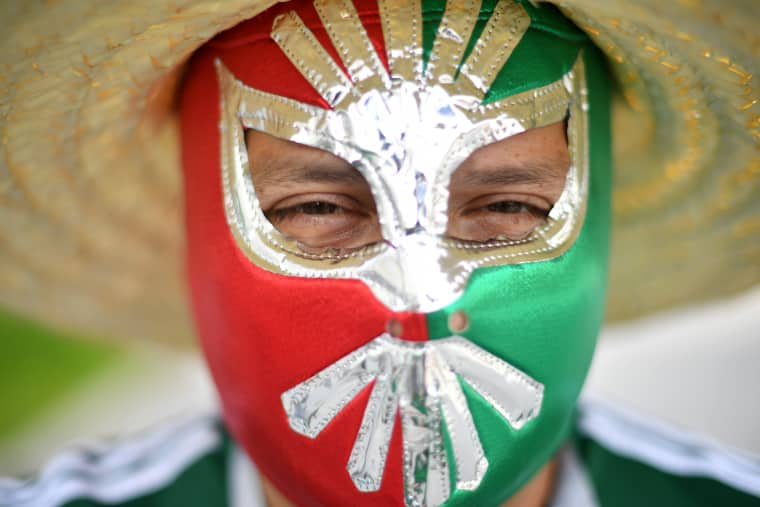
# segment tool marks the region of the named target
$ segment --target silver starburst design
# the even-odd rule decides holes
[[[465,382],[495,409],[513,429],[520,429],[528,421],[538,415],[543,397],[543,385],[499,358],[459,336],[424,342],[409,342],[383,334],[282,394],[281,399],[292,430],[315,439],[337,414],[370,382],[374,384],[346,467],[356,487],[362,491],[377,491],[380,487],[397,410],[402,424],[405,501],[408,506],[436,506],[445,502],[452,492],[449,459],[453,459],[457,489],[470,490],[477,488],[486,472],[488,464],[460,382]],[[447,455],[444,439],[444,425],[451,447],[451,456]]]
[[[486,103],[487,92],[530,26],[530,15],[518,1],[499,0],[469,54],[464,54],[479,18],[480,0],[448,0],[428,59],[423,58],[422,38],[423,17],[421,0],[378,0],[388,69],[383,64],[351,0],[314,0],[313,5],[339,57],[335,60],[295,10],[274,19],[270,36],[328,107],[317,106],[245,85],[220,59],[217,66],[221,96],[220,149],[226,215],[237,244],[253,263],[270,271],[288,276],[359,279],[369,287],[375,298],[393,311],[433,312],[451,304],[462,295],[471,273],[479,267],[549,260],[568,250],[579,233],[585,211],[588,171],[585,73],[581,54],[573,67],[555,81]],[[267,218],[260,205],[251,173],[246,142],[247,128],[323,150],[348,162],[364,177],[372,194],[383,240],[365,248],[348,251],[306,252],[296,240],[280,232]],[[566,175],[564,192],[549,212],[547,220],[523,240],[496,239],[482,243],[454,241],[447,235],[450,176],[476,149],[531,129],[566,120],[572,162]]]

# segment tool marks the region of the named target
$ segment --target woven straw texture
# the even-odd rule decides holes
[[[192,342],[193,332],[184,285],[182,207],[174,95],[183,64],[194,50],[217,33],[268,8],[270,1],[135,0],[111,2],[73,1],[2,2],[0,12],[5,26],[0,39],[0,306],[69,331],[127,340],[146,339],[182,344]],[[730,295],[760,282],[760,89],[757,76],[760,65],[760,11],[753,0],[607,1],[569,0],[558,3],[599,44],[611,61],[622,92],[615,111],[616,184],[609,320],[629,319],[669,307]]]

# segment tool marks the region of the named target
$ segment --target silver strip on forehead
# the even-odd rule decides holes
[[[422,10],[420,0],[411,0],[407,2],[399,2],[399,0],[378,0],[378,6],[391,79],[395,84],[408,83],[415,83],[421,86],[423,66],[422,33],[423,29]]]
[[[460,63],[477,21],[481,2],[477,0],[446,0],[445,9],[438,28],[426,69],[426,81],[429,86],[454,84]]]
[[[364,281],[380,301],[393,310],[435,311],[458,299],[471,272],[478,267],[552,259],[570,248],[579,232],[585,211],[588,176],[586,87],[582,56],[565,76],[554,83],[483,105],[484,90],[511,53],[530,21],[520,5],[504,0],[495,6],[499,16],[491,18],[455,81],[422,84],[421,14],[419,3],[413,3],[416,13],[406,26],[396,15],[410,10],[409,4],[388,0],[380,0],[381,23],[388,47],[390,82],[352,6],[347,3],[331,4],[318,1],[318,11],[336,45],[342,36],[338,50],[355,83],[348,79],[294,12],[276,18],[272,36],[303,75],[333,108],[325,109],[245,86],[220,62],[216,62],[222,96],[221,136],[223,183],[227,217],[239,246],[255,264],[279,274],[310,277],[352,278]],[[365,177],[374,198],[384,242],[351,251],[328,250],[320,254],[309,253],[274,228],[259,207],[249,167],[244,129],[254,129],[285,139],[328,151],[352,164]],[[444,236],[448,218],[449,184],[452,172],[478,147],[567,118],[571,161],[562,195],[550,212],[548,220],[523,241],[495,240],[483,243],[458,241]],[[441,28],[447,37],[476,21],[456,18]],[[478,16],[465,1],[448,6],[466,17]],[[441,43],[432,50],[431,61],[443,62],[441,52],[450,42]]]
[[[338,51],[357,90],[363,92],[373,89],[381,89],[388,88],[390,84],[390,79],[365,30],[357,30],[356,26],[362,26],[359,16],[351,0],[314,0],[314,5],[326,29],[332,43]]]
[[[462,89],[460,93],[473,96],[484,95],[489,91],[494,80],[527,30],[530,24],[530,19],[521,4],[512,2],[503,1],[496,5],[481,35],[475,44],[470,54],[459,69]]]
[[[352,83],[343,73],[314,35],[295,12],[293,11],[275,17],[271,34],[272,38],[284,52],[291,62],[319,93],[331,107],[338,107],[347,100],[349,96],[356,93]]]
[[[488,463],[460,382],[467,383],[504,418],[506,424],[518,431],[539,414],[543,398],[544,386],[501,359],[459,336],[424,342],[409,342],[383,334],[282,394],[281,399],[289,424],[294,431],[314,439],[349,402],[370,382],[374,383],[347,465],[350,477],[360,491],[376,491],[380,489],[397,412],[402,426],[403,466],[405,503],[409,506],[437,506],[445,502],[454,489],[473,490],[479,486],[488,468]],[[444,431],[451,443],[451,454],[446,451]],[[449,484],[453,464],[456,484]]]

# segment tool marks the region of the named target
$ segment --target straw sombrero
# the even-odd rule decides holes
[[[144,338],[186,344],[193,335],[184,285],[183,236],[177,132],[173,99],[184,64],[193,51],[217,33],[259,13],[274,3],[269,0],[138,0],[116,3],[85,0],[64,2],[3,2],[0,11],[5,26],[0,44],[0,122],[2,149],[0,164],[0,307],[53,325],[89,334],[128,339]],[[621,92],[615,113],[615,210],[609,320],[629,319],[668,307],[730,295],[760,282],[760,37],[760,11],[753,0],[717,1],[566,0],[557,3],[609,55]]]

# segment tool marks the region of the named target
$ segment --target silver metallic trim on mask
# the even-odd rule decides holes
[[[456,478],[455,488],[462,490],[476,490],[486,472],[488,463],[460,382],[466,383],[500,414],[513,429],[518,430],[540,413],[544,387],[524,373],[464,338],[457,336],[425,342],[409,342],[383,334],[282,394],[281,399],[292,430],[315,439],[332,419],[366,386],[375,380],[346,468],[359,491],[376,491],[380,488],[397,410],[402,424],[403,467],[406,505],[411,506],[437,506],[446,501],[454,488],[449,482],[450,474],[444,431],[450,443]]]
[[[319,92],[332,109],[321,108],[248,87],[217,60],[222,106],[221,130],[223,185],[227,219],[239,246],[254,263],[275,273],[297,276],[361,279],[379,300],[392,310],[431,312],[453,303],[461,294],[472,271],[478,267],[547,260],[560,255],[572,245],[584,220],[588,173],[585,72],[581,55],[572,69],[559,81],[484,105],[485,92],[529,26],[529,18],[521,4],[502,0],[456,75],[453,62],[460,60],[479,10],[468,0],[449,0],[427,67],[423,69],[421,39],[421,3],[379,0],[381,22],[387,46],[389,73],[384,70],[350,0],[335,3],[318,0],[314,4],[350,75],[350,81],[294,12],[277,17],[271,35],[308,82]],[[245,141],[245,129],[255,129],[284,139],[326,150],[351,163],[366,179],[375,201],[384,242],[351,251],[306,252],[297,242],[280,233],[265,217],[254,190]],[[522,241],[496,240],[480,243],[459,241],[445,237],[448,215],[449,184],[452,172],[477,148],[534,128],[558,122],[567,118],[571,161],[562,195],[550,212],[547,222]]]

